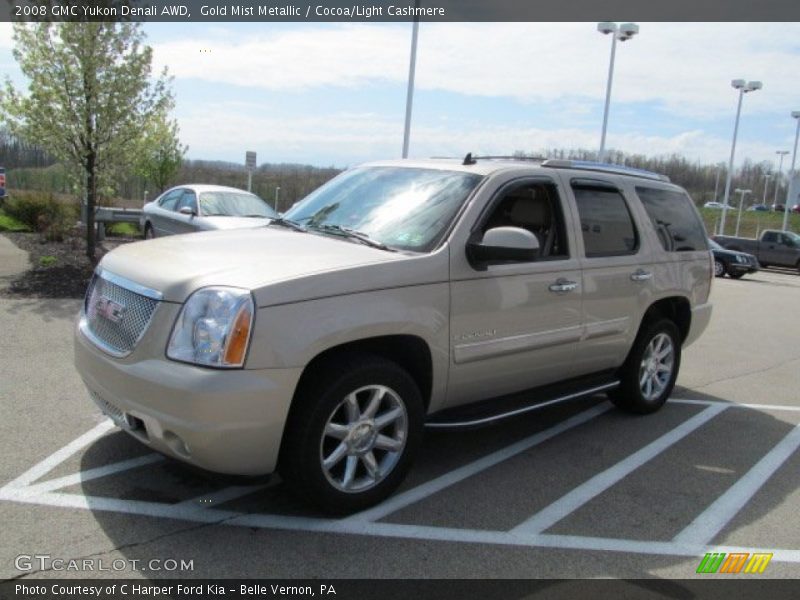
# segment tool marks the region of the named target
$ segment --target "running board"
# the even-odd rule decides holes
[[[544,401],[538,402],[510,410],[506,410],[488,416],[459,419],[457,413],[459,407],[443,411],[437,415],[432,415],[433,419],[425,423],[425,427],[432,429],[454,429],[478,427],[515,416],[535,411],[556,404],[588,396],[618,387],[620,383],[617,379],[609,382],[555,397]]]

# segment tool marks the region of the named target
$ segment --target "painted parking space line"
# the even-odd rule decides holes
[[[339,519],[242,512],[220,508],[221,504],[270,486],[232,486],[175,504],[60,492],[66,485],[113,475],[144,466],[147,461],[157,462],[148,455],[41,482],[48,473],[115,427],[110,421],[102,423],[51,455],[0,489],[0,499],[19,503],[94,511],[103,511],[201,523],[322,533],[543,548],[551,548],[697,557],[707,552],[772,553],[774,562],[800,563],[800,549],[712,546],[707,543],[752,497],[800,445],[800,425],[795,428],[696,520],[701,527],[706,520],[714,525],[688,536],[689,527],[672,541],[651,541],[550,534],[537,530],[543,520],[541,511],[526,521],[539,524],[529,530],[518,527],[508,531],[484,530],[379,522],[381,518],[431,495],[592,419],[613,408],[603,402],[556,425],[391,498],[379,506],[347,518]],[[582,504],[581,499],[594,496],[633,469],[651,454],[656,455],[724,410],[743,405],[714,401],[673,399],[675,403],[700,404],[708,407],[622,462],[596,476],[566,495],[565,511]],[[799,407],[787,405],[753,405],[751,409],[796,411]],[[558,515],[554,508],[550,520]]]
[[[708,405],[704,410],[620,462],[593,477],[557,500],[511,530],[515,534],[537,534],[543,532],[640,467],[727,409],[725,404]]]
[[[112,475],[121,472],[164,461],[164,456],[154,453],[135,458],[81,471],[77,473],[38,483],[32,484],[27,487],[29,491],[42,492],[54,491],[84,482]]]
[[[744,475],[685,528],[672,539],[677,543],[693,543],[708,544],[750,500],[767,481],[800,446],[800,425],[793,428],[784,438]]]
[[[465,479],[481,472],[517,455],[571,429],[587,422],[609,411],[613,406],[609,403],[603,403],[586,410],[548,429],[535,434],[429,481],[391,497],[379,505],[346,518],[347,521],[377,521],[399,510],[417,502]]]

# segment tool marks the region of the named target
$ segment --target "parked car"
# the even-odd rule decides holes
[[[606,392],[619,408],[635,413],[653,413],[667,401],[678,374],[682,350],[698,338],[709,322],[712,262],[702,221],[688,193],[664,176],[623,167],[554,159],[539,163],[467,158],[463,160],[385,161],[350,169],[319,188],[266,228],[202,233],[123,245],[105,255],[95,271],[75,332],[75,365],[96,404],[122,428],[149,447],[207,470],[252,476],[279,470],[283,478],[327,512],[348,514],[384,500],[402,482],[420,446],[424,427],[472,428],[572,398]]]
[[[728,236],[714,236],[713,238],[718,244],[727,249],[751,254],[755,256],[763,269],[773,265],[800,269],[800,235],[789,231],[771,230],[764,230],[758,240],[754,239]]]
[[[734,279],[738,279],[749,273],[753,273],[759,270],[758,262],[755,256],[746,253],[729,250],[721,246],[713,240],[709,240],[709,244],[711,248],[714,260],[714,273],[716,277],[724,277],[726,274]]]
[[[724,204],[719,202],[713,201],[709,201],[704,204],[704,208],[717,209],[722,209],[726,206]],[[729,210],[732,207],[728,206]]]
[[[770,210],[768,206],[764,204],[756,204],[751,206],[746,209],[746,210],[752,212],[767,212]]]
[[[784,212],[785,210],[785,205],[783,204],[773,204],[771,207],[773,212]]]
[[[140,224],[146,239],[176,234],[208,230],[249,228],[262,226],[278,215],[264,200],[254,194],[235,188],[212,185],[188,184],[172,188],[144,206]]]
[[[790,211],[794,213],[800,213],[800,204],[795,204],[795,205],[791,207]]]
[[[5,169],[2,167],[0,167],[0,204],[6,197],[6,180]]]

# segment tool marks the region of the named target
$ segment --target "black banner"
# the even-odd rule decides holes
[[[800,21],[800,3],[796,0],[672,0],[663,2],[635,0],[398,0],[229,0],[0,0],[0,21],[118,21],[207,22],[399,22],[417,19],[429,22],[525,22],[631,20],[642,21],[781,22]]]
[[[83,600],[93,598],[120,600],[164,599],[183,600],[227,599],[246,600],[279,598],[289,600],[308,598],[346,600],[488,600],[533,598],[542,599],[564,599],[589,598],[601,600],[674,598],[680,600],[698,598],[733,600],[740,598],[764,597],[773,600],[797,598],[797,582],[793,580],[756,579],[752,576],[721,580],[710,576],[702,579],[677,581],[661,579],[623,580],[604,579],[598,580],[341,580],[337,579],[289,580],[152,580],[25,579],[0,583],[0,599]]]

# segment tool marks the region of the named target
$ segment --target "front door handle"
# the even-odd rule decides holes
[[[578,287],[578,283],[573,281],[568,280],[564,278],[559,278],[557,281],[549,286],[549,291],[556,293],[567,293],[573,291]]]
[[[653,275],[651,272],[644,271],[643,269],[639,269],[630,275],[630,279],[635,282],[643,282],[651,279]]]

